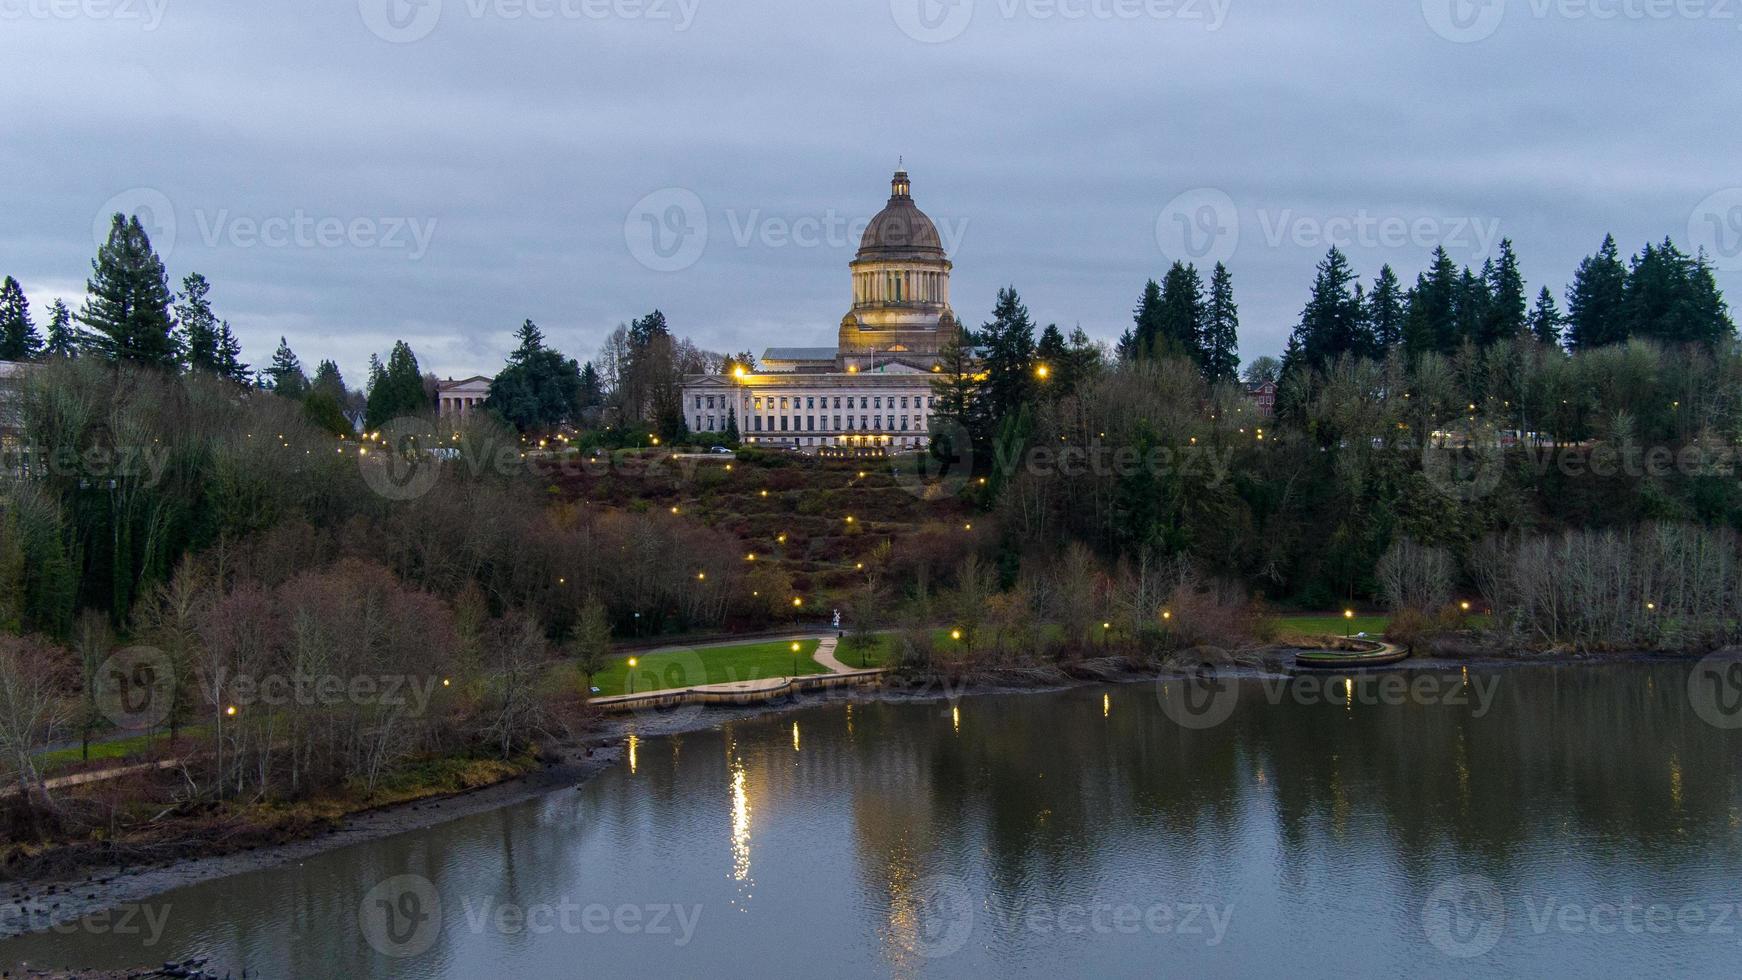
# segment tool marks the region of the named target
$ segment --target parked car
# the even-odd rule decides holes
[[[734,450],[721,446],[716,445],[710,448],[709,453],[719,455],[735,455]]]

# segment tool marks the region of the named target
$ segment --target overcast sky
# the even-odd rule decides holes
[[[1627,252],[1665,236],[1713,250],[1724,286],[1742,296],[1742,0],[1173,0],[78,0],[1,0],[0,272],[21,280],[42,322],[52,296],[80,304],[98,229],[113,209],[144,210],[174,280],[198,270],[258,363],[284,334],[307,365],[334,356],[356,386],[368,356],[402,337],[442,376],[495,372],[521,319],[534,318],[558,348],[587,359],[614,325],[656,307],[703,346],[723,350],[834,343],[858,230],[882,205],[899,155],[953,255],[953,305],[968,324],[984,321],[1000,284],[1015,283],[1036,319],[1110,340],[1126,327],[1142,284],[1177,258],[1230,264],[1242,307],[1241,354],[1279,353],[1327,244],[1340,242],[1368,280],[1389,260],[1409,282],[1436,243],[1476,265],[1502,235],[1515,239],[1532,292],[1544,282],[1560,294],[1575,263],[1612,230]]]

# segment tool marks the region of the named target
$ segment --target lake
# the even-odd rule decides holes
[[[206,955],[222,970],[267,977],[820,976],[843,978],[955,976],[1733,976],[1742,960],[1742,735],[1706,722],[1685,662],[1420,671],[1361,680],[1248,678],[1205,686],[1184,680],[930,701],[826,702],[677,736],[636,739],[622,764],[574,790],[284,866],[183,888],[121,914],[0,944],[0,964],[128,967]]]

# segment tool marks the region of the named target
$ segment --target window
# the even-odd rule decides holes
[[[806,409],[815,409],[815,397],[806,397]]]
[[[808,414],[805,418],[807,431],[815,431],[816,428],[815,423],[815,417]]]
[[[874,420],[876,429],[881,430],[883,427],[883,416],[877,415]]]
[[[701,421],[702,423],[701,417],[698,415],[695,420],[694,428],[699,431],[702,429]]]
[[[854,428],[852,415],[846,416],[846,424],[845,429],[851,432]]]
[[[833,407],[836,409],[840,409],[842,406],[841,401],[841,397],[838,396],[834,397],[834,402]]]
[[[763,417],[760,415],[755,415],[753,421],[754,431],[762,432],[762,425]]]
[[[834,429],[839,430],[842,428],[842,417],[838,414],[834,416]]]
[[[861,415],[859,418],[860,429],[869,429],[868,423],[869,419],[868,416]]]
[[[902,432],[908,431],[909,426],[908,423],[909,421],[907,416],[902,416],[900,422],[900,428]]]
[[[908,403],[909,401],[907,396],[902,396],[900,399],[900,406],[903,410],[909,407]]]
[[[787,420],[787,416],[780,416],[780,431],[784,432],[788,430]]]
[[[877,396],[874,400],[874,407],[880,409],[882,408],[882,398]]]

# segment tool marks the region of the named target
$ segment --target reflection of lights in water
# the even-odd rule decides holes
[[[952,705],[951,713],[953,730],[958,733],[960,729],[960,715],[959,706]]]
[[[732,765],[732,844],[733,876],[736,881],[745,882],[750,880],[750,857],[751,809],[746,786],[747,776],[741,761],[735,761]]]
[[[631,774],[636,774],[638,766],[638,757],[637,753],[639,740],[637,736],[630,734],[627,739],[627,751],[628,763]]]
[[[854,731],[853,718],[853,707],[850,703],[846,705],[846,715],[847,735],[852,736]]]
[[[1110,698],[1110,693],[1104,693],[1103,698],[1103,717],[1105,718],[1110,717],[1110,709],[1111,705]]]
[[[1672,757],[1670,761],[1670,784],[1672,805],[1678,810],[1682,808],[1683,798],[1683,791],[1682,770],[1678,758]]]
[[[792,726],[792,744],[794,751],[799,751],[800,747],[800,734],[798,722],[794,722]]]
[[[1344,682],[1346,697],[1346,709],[1352,711],[1354,688],[1354,678],[1346,678]]]

